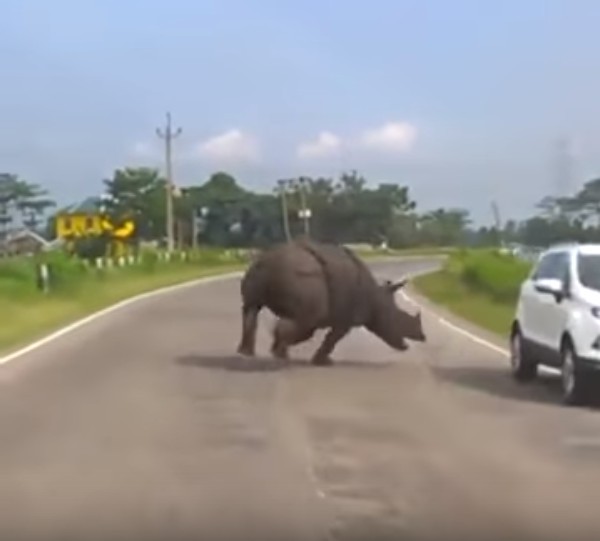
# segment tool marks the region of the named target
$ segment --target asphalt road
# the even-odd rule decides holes
[[[557,382],[549,377],[526,387],[510,381],[506,358],[456,332],[428,312],[423,315],[430,342],[412,346],[408,353],[396,353],[364,331],[355,331],[337,346],[334,367],[312,367],[305,362],[320,336],[293,351],[294,360],[287,367],[268,358],[249,360],[234,355],[240,331],[238,279],[183,290],[131,305],[0,368],[0,539],[80,541],[95,539],[248,540],[469,539],[594,539],[600,532],[600,411],[559,406]],[[377,274],[393,277],[436,265],[426,261],[377,264]],[[262,317],[258,351],[267,352],[271,319],[266,312]]]

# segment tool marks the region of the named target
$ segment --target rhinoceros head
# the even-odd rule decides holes
[[[395,293],[405,286],[409,279],[405,278],[396,282],[386,281],[377,288],[373,318],[368,326],[369,330],[375,334],[393,348],[401,350],[407,349],[406,339],[422,342],[427,341],[423,329],[420,311],[413,315],[404,310],[397,305],[395,299]]]

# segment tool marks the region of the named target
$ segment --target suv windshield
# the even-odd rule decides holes
[[[588,288],[600,291],[600,254],[578,254],[578,277],[581,284]]]

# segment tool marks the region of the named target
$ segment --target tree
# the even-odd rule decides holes
[[[48,192],[36,184],[19,181],[17,185],[15,203],[17,208],[21,215],[23,224],[28,228],[33,230],[37,230],[44,217],[47,210],[56,205],[54,201],[48,197]]]
[[[0,235],[6,236],[9,226],[16,223],[19,216],[23,225],[31,229],[37,229],[44,216],[46,210],[56,204],[47,197],[47,192],[39,186],[20,179],[17,175],[5,173],[0,175]]]
[[[469,212],[463,209],[447,209],[439,208],[425,214],[421,217],[419,226],[420,234],[420,240],[426,244],[445,246],[460,244],[464,242],[467,228],[470,223]]]
[[[9,173],[0,174],[0,234],[2,238],[6,237],[9,225],[13,222],[14,217],[12,211],[12,206],[16,198],[16,194],[18,182],[17,176]]]
[[[127,219],[133,219],[136,225],[136,238],[153,239],[165,237],[166,198],[165,193],[165,181],[156,169],[143,168],[128,168],[116,170],[112,179],[105,179],[104,183],[107,197],[105,203],[107,213],[117,228]]]

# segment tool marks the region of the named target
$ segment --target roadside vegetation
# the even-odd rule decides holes
[[[247,257],[242,253],[212,249],[192,251],[185,254],[175,253],[169,262],[159,252],[149,250],[142,253],[138,261],[121,265],[113,262],[109,267],[106,260],[101,268],[77,258],[68,256],[62,252],[51,252],[35,258],[13,258],[0,261],[0,353],[39,337],[79,318],[129,297],[151,290],[207,276],[242,269]],[[41,285],[39,269],[43,262],[49,271],[46,291]]]
[[[440,271],[414,278],[415,288],[431,300],[463,318],[502,336],[508,335],[521,284],[531,270],[531,263],[520,259],[512,255],[501,253],[496,250],[459,250],[451,254]]]
[[[468,211],[460,208],[423,209],[412,199],[408,184],[393,182],[374,182],[353,171],[342,173],[338,178],[302,177],[265,185],[261,192],[248,189],[225,171],[216,171],[206,179],[192,179],[174,191],[175,244],[191,256],[186,259],[160,260],[160,250],[145,250],[136,264],[116,265],[118,257],[108,249],[107,238],[93,233],[62,238],[70,247],[67,254],[62,248],[30,257],[12,257],[8,248],[12,234],[25,228],[52,242],[65,209],[48,214],[57,206],[45,188],[15,174],[0,173],[0,256],[0,315],[0,352],[20,344],[84,315],[134,294],[210,274],[242,268],[247,260],[243,250],[260,249],[308,231],[314,239],[349,245],[363,258],[396,255],[424,256],[442,253],[450,255],[442,271],[416,279],[416,286],[427,296],[465,318],[502,335],[507,334],[520,282],[531,264],[509,255],[502,255],[489,246],[509,245],[524,253],[560,240],[599,241],[600,227],[592,220],[600,206],[600,179],[589,180],[572,198],[542,198],[537,214],[519,223],[509,219],[501,223],[497,206],[490,210],[490,218],[495,217],[493,226],[473,227]],[[125,255],[138,254],[142,245],[164,246],[165,212],[165,180],[157,169],[124,167],[100,182],[95,197],[99,212],[116,227],[131,222],[135,224],[133,235],[126,239]],[[37,271],[44,260],[50,272],[48,292],[41,291]],[[112,266],[99,268],[96,260],[111,256]],[[302,220],[304,203],[311,212],[309,223]]]

